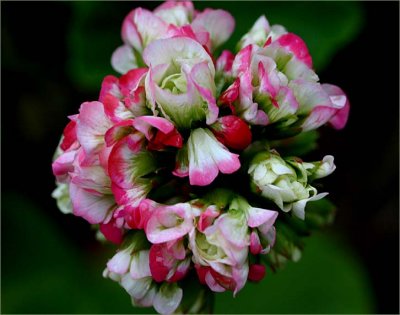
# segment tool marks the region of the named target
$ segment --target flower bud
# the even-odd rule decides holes
[[[212,131],[218,140],[223,144],[230,148],[238,150],[244,150],[251,143],[252,139],[252,135],[249,127],[243,120],[238,117],[233,115],[230,115],[219,118],[216,123],[215,123],[210,126]]]
[[[248,171],[257,190],[262,196],[272,201],[282,210],[286,212],[292,210],[297,217],[304,219],[305,215],[304,210],[308,201],[319,200],[328,194],[326,193],[317,194],[317,190],[308,183],[308,177],[311,173],[307,170],[314,167],[312,163],[304,163],[295,159],[286,161],[280,157],[277,153],[271,152],[264,152],[257,155],[254,159]]]

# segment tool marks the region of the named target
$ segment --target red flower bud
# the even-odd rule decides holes
[[[262,280],[264,277],[266,272],[265,269],[266,269],[264,265],[258,264],[252,264],[249,266],[249,270],[248,279],[251,281],[258,282]]]
[[[218,121],[210,126],[212,131],[218,140],[229,148],[240,150],[244,150],[251,143],[252,139],[252,135],[249,127],[243,120],[238,117],[233,115],[230,115],[219,118]]]

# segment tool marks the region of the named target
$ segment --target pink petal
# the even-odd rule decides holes
[[[134,130],[133,126],[134,120],[132,119],[127,119],[129,120],[124,120],[116,124],[108,130],[105,134],[105,141],[107,146],[109,147],[113,145],[118,141],[135,131]]]
[[[249,207],[247,213],[248,211],[248,223],[249,227],[254,228],[259,226],[268,222],[268,225],[272,227],[278,215],[278,212],[259,208]]]
[[[260,239],[257,232],[256,231],[252,231],[252,232],[250,235],[250,250],[251,254],[256,255],[260,254],[263,248],[261,244]]]
[[[125,74],[121,76],[119,80],[119,84],[121,91],[121,92],[124,96],[128,96],[132,92],[137,90],[139,86],[144,80],[145,75],[147,74],[148,70],[147,68],[137,68],[129,71]]]
[[[131,136],[133,137],[133,135],[129,135],[121,140],[116,144],[114,146],[109,156],[108,171],[110,175],[112,182],[123,188],[130,188],[134,187],[134,178],[133,174],[135,170],[132,159],[140,150],[139,146],[134,150],[132,150],[132,146],[128,143]]]
[[[153,68],[158,65],[164,64],[168,65],[172,63],[178,58],[194,58],[200,62],[206,60],[212,75],[214,75],[215,71],[213,61],[205,49],[196,41],[187,37],[173,37],[175,38],[161,39],[153,42],[144,50],[143,57],[144,61],[149,67]]]
[[[72,120],[67,124],[63,132],[63,139],[60,145],[60,148],[64,151],[68,150],[76,141],[77,140],[76,131],[76,121]],[[75,115],[76,117],[79,115]]]
[[[350,108],[350,103],[345,93],[338,87],[334,85],[328,84],[322,84],[322,87],[326,93],[330,96],[332,102],[338,110],[336,113],[329,121],[333,128],[339,130],[344,128],[347,122],[349,114]]]
[[[121,36],[125,44],[127,44],[130,46],[134,47],[136,50],[141,51],[142,49],[142,42],[140,34],[139,34],[134,20],[136,11],[136,9],[130,12],[125,18],[122,25]]]
[[[168,278],[168,282],[172,283],[173,282],[177,282],[183,279],[187,274],[189,270],[191,262],[190,258],[188,258],[178,263],[178,265],[175,272],[169,280]]]
[[[231,71],[234,58],[235,57],[233,53],[228,50],[223,50],[219,58],[217,59],[216,64],[217,71],[222,71],[227,72]]]
[[[226,289],[219,284],[216,280],[211,273],[212,272],[207,272],[205,276],[205,281],[209,288],[214,292],[224,292]]]
[[[149,116],[142,116],[138,117],[134,120],[133,125],[136,129],[142,132],[149,141],[151,139],[150,130],[151,127],[154,127],[164,133],[167,134],[172,131],[173,131],[175,127],[171,122],[166,119],[161,117]]]
[[[68,173],[73,171],[74,169],[73,164],[77,151],[67,151],[59,156],[52,164],[52,166],[53,174],[57,177],[61,177],[68,174]]]
[[[123,231],[120,227],[116,226],[116,223],[114,219],[113,219],[108,222],[108,223],[103,224],[105,223],[100,224],[100,232],[104,235],[106,239],[113,243],[118,245],[122,243],[123,237]]]
[[[197,227],[200,232],[204,232],[205,229],[211,225],[215,218],[219,216],[219,212],[217,208],[214,206],[210,206],[205,210],[207,211],[202,212],[199,219]]]
[[[303,121],[302,127],[303,131],[306,131],[315,129],[323,125],[332,119],[332,117],[336,114],[337,110],[335,108],[326,106],[317,106],[312,109],[312,110],[310,114],[304,122]]]
[[[305,63],[308,67],[312,68],[312,60],[307,47],[304,41],[298,36],[292,33],[288,33],[280,36],[277,40],[279,44],[287,49],[291,52],[300,60]]]
[[[232,70],[234,74],[238,76],[242,73],[246,71],[250,68],[251,59],[253,47],[252,45],[248,45],[239,51],[236,55],[232,65]]]
[[[205,9],[203,12],[197,15],[191,24],[194,30],[199,31],[205,30],[210,33],[210,37],[212,45],[212,50],[213,50],[225,42],[229,38],[233,31],[235,26],[235,21],[231,14],[226,11],[222,10]]]
[[[118,84],[118,78],[112,75],[107,75],[103,80],[102,82],[101,89],[99,97],[99,101],[103,103],[104,97],[108,94],[110,94],[116,97],[120,97],[120,92]]]
[[[149,258],[151,274],[153,278],[156,282],[161,282],[165,280],[170,270],[170,269],[164,261],[166,259],[164,251],[164,246],[159,244],[153,244],[150,249]]]
[[[172,241],[180,238],[187,234],[192,229],[193,225],[192,209],[190,205],[181,203],[171,206],[162,206],[155,211],[147,223],[145,229],[147,238],[151,243],[156,244]]]
[[[208,106],[208,110],[206,115],[207,119],[206,122],[208,125],[213,123],[218,119],[219,108],[217,107],[215,98],[210,90],[202,86],[196,81],[200,81],[198,77],[200,76],[204,76],[204,73],[210,73],[207,71],[208,67],[207,62],[203,62],[195,65],[192,69],[189,76],[194,81],[192,81],[202,98],[207,102]],[[208,81],[214,80],[210,77]]]
[[[78,140],[86,153],[89,154],[93,153],[97,153],[105,143],[104,140],[104,136],[106,132],[112,125],[112,123],[105,114],[103,104],[95,101],[96,102],[87,102],[82,104],[80,108],[80,113],[77,122],[76,131]]]
[[[87,191],[72,183],[70,185],[70,193],[73,209],[73,213],[77,216],[82,217],[92,224],[97,224],[103,222],[107,215],[112,209],[115,205],[115,201],[112,195],[99,195],[91,193]]]

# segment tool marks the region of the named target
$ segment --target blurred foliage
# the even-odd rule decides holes
[[[219,1],[197,1],[194,6],[200,10],[209,7],[228,10],[234,17],[236,21],[235,31],[230,39],[222,48],[233,50],[236,44],[243,34],[247,32],[259,16],[264,14],[271,24],[280,24],[285,26],[288,31],[295,33],[302,37],[308,46],[314,62],[314,66],[317,72],[324,68],[335,54],[339,50],[352,40],[360,32],[363,22],[363,13],[359,2],[333,2],[329,1],[317,2],[251,2],[239,1],[235,2]],[[121,11],[121,6],[125,9],[127,5],[121,3],[85,1],[71,2],[73,9],[73,22],[70,29],[69,37],[70,59],[68,70],[73,80],[77,86],[95,91],[99,90],[102,78],[108,74],[115,73],[111,67],[110,60],[112,52],[121,45],[120,30],[123,18],[128,14],[130,10],[141,5],[150,9],[159,4],[155,2],[138,3],[130,2],[130,7],[125,12]]]
[[[2,268],[8,272],[2,274],[2,313],[151,313],[152,309],[133,308],[126,292],[113,281],[103,278],[101,274],[106,262],[112,255],[114,247],[101,245],[99,251],[88,250],[84,251],[74,245],[62,231],[31,202],[16,194],[3,194],[3,250]],[[352,252],[348,249],[343,241],[324,233],[305,239],[304,255],[299,263],[289,262],[284,269],[274,274],[268,269],[266,278],[259,284],[249,283],[234,299],[231,292],[216,295],[215,313],[374,313],[374,301],[364,269]]]

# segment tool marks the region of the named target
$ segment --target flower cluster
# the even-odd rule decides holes
[[[343,91],[334,85],[321,84],[312,67],[312,59],[303,40],[280,25],[270,26],[265,17],[260,17],[249,32],[239,41],[236,54],[224,49],[218,57],[214,53],[230,36],[234,28],[234,18],[224,10],[207,9],[201,12],[195,10],[192,2],[164,2],[152,12],[141,8],[136,8],[126,16],[122,26],[123,45],[116,49],[111,59],[113,68],[122,76],[109,75],[104,78],[97,101],[86,102],[81,105],[78,114],[70,116],[54,158],[52,166],[57,185],[53,194],[61,211],[79,216],[97,227],[105,239],[120,246],[117,252],[108,262],[103,275],[117,282],[130,294],[133,305],[154,307],[159,313],[168,314],[175,312],[199,312],[204,305],[204,295],[199,295],[189,310],[182,307],[185,280],[196,278],[203,290],[239,292],[248,281],[260,281],[267,271],[263,259],[273,251],[284,256],[287,248],[282,249],[278,215],[286,220],[307,220],[306,203],[322,199],[328,193],[318,193],[313,181],[328,175],[336,169],[331,155],[318,162],[304,162],[298,157],[282,156],[267,143],[274,137],[283,138],[315,129],[328,123],[336,129],[345,127],[349,111],[349,103]]]

